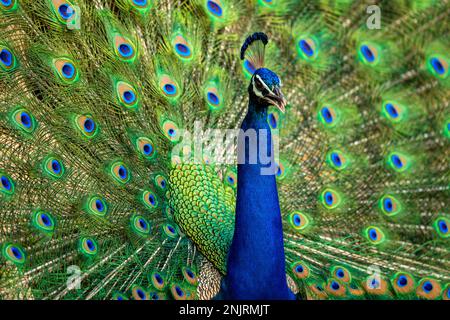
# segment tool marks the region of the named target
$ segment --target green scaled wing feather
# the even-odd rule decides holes
[[[215,172],[208,166],[202,165],[187,164],[183,165],[178,165],[170,172],[170,195],[168,195],[170,208],[174,214],[174,219],[182,228],[188,237],[197,244],[199,249],[216,267],[222,273],[226,273],[226,268],[225,263],[226,259],[226,255],[233,236],[234,228],[234,207],[235,201],[233,191],[220,180]]]

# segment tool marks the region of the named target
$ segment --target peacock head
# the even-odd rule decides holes
[[[265,51],[265,47],[268,43],[268,39],[267,35],[261,32],[256,32],[246,38],[241,48],[240,55],[241,60],[246,60],[247,63],[252,66],[254,71],[252,75],[250,84],[248,88],[250,99],[257,103],[259,105],[267,106],[268,105],[273,105],[277,107],[284,113],[286,104],[287,104],[286,100],[281,92],[281,82],[276,73],[264,67]]]
[[[273,105],[279,108],[281,112],[285,113],[285,107],[287,102],[283,95],[281,91],[281,82],[277,74],[270,70],[266,68],[259,68],[253,73],[251,80],[248,90],[251,99],[259,104],[266,105]]]

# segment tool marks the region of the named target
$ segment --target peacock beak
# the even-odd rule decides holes
[[[269,103],[279,108],[279,110],[283,113],[285,112],[285,108],[287,104],[287,101],[281,91],[278,87],[273,90],[273,94],[271,94],[271,93],[265,96]]]

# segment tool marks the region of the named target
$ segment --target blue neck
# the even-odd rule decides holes
[[[245,146],[239,147],[238,158],[245,151],[245,164],[238,164],[238,178],[235,229],[233,239],[228,256],[227,267],[227,274],[223,284],[223,294],[225,299],[294,299],[293,295],[288,288],[286,282],[286,275],[282,223],[278,197],[275,173],[275,169],[269,174],[261,174],[263,168],[267,170],[270,165],[275,166],[273,161],[272,140],[270,129],[267,120],[267,106],[258,105],[250,99],[248,112],[241,126],[244,132],[250,129],[256,130],[257,141],[250,142],[246,141]],[[263,151],[266,157],[270,157],[271,164],[261,156],[257,156],[257,163],[249,164],[249,154],[250,144],[258,146],[258,154]],[[266,143],[266,150],[260,150],[260,140]],[[258,130],[265,129],[267,133],[267,138]]]

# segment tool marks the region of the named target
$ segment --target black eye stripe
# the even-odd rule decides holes
[[[257,88],[262,90],[264,87],[263,83],[258,79],[256,78],[255,84]]]

